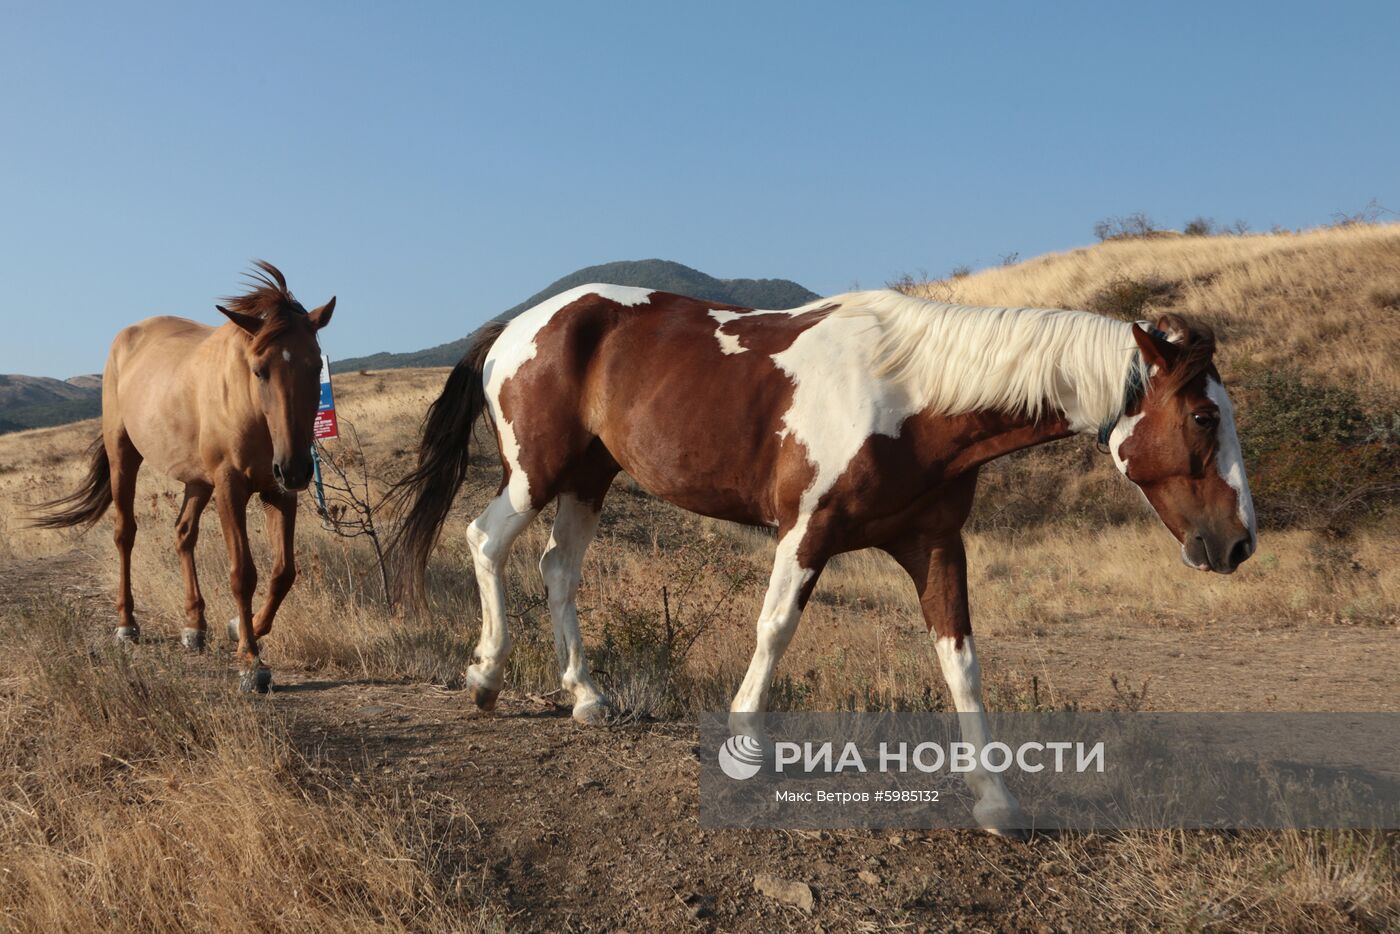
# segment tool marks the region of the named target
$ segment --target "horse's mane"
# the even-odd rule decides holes
[[[307,316],[307,310],[292,294],[281,271],[269,262],[260,259],[254,261],[255,269],[244,275],[252,287],[246,293],[221,299],[221,303],[231,311],[264,319],[264,323],[254,338],[254,350],[259,351],[273,343],[298,320],[297,316]]]
[[[1130,323],[1083,311],[1028,308],[981,307],[941,303],[884,290],[837,297],[842,306],[834,315],[873,317],[880,331],[872,362],[878,375],[901,382],[921,406],[949,415],[978,411],[1001,411],[1038,419],[1048,410],[1064,412],[1082,429],[1113,422],[1123,414],[1131,368],[1145,387],[1150,373],[1136,351]],[[1159,374],[1163,388],[1174,389],[1209,366],[1215,343],[1208,330],[1174,319],[1185,356],[1170,374]],[[1075,412],[1065,411],[1072,400]]]
[[[1181,353],[1169,372],[1158,376],[1154,381],[1159,390],[1168,393],[1175,392],[1213,366],[1213,358],[1216,348],[1216,340],[1213,330],[1207,325],[1172,314],[1159,319],[1156,326],[1168,334],[1171,340],[1181,348]]]

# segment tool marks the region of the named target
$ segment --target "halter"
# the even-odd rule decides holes
[[[1098,446],[1106,451],[1109,439],[1113,430],[1121,419],[1124,412],[1141,399],[1145,392],[1141,371],[1141,352],[1136,350],[1130,364],[1129,370],[1125,385],[1125,395],[1123,405],[1119,413],[1110,421],[1103,424],[1098,430],[1097,441]],[[1145,328],[1153,337],[1165,340],[1167,337],[1166,333],[1156,328]]]

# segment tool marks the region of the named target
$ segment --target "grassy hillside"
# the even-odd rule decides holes
[[[64,380],[32,376],[0,374],[0,433],[57,425],[97,416],[101,408],[101,377],[94,375],[82,376]]]
[[[692,296],[697,298],[749,307],[783,309],[798,306],[819,296],[794,282],[782,279],[719,279],[676,262],[657,259],[638,261],[621,261],[583,268],[561,278],[517,305],[495,317],[509,319],[549,297],[580,285],[597,282],[649,288]],[[455,365],[467,349],[468,337],[420,351],[405,353],[383,353],[337,361],[333,365],[336,372],[372,369]],[[479,314],[484,309],[471,309],[472,315]]]

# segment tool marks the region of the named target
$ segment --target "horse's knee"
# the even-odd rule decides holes
[[[114,527],[113,536],[115,544],[120,548],[129,548],[134,542],[137,530],[137,524],[134,517],[119,516],[114,521]]]
[[[230,585],[235,595],[240,596],[246,595],[251,596],[256,589],[257,579],[257,571],[251,562],[240,562],[235,564],[230,570]]]
[[[272,585],[280,592],[284,594],[292,588],[298,576],[297,568],[293,562],[289,561],[275,568],[272,579]]]

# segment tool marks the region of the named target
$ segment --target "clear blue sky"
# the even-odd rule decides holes
[[[237,288],[239,271],[256,255],[278,263],[308,306],[338,293],[338,313],[322,344],[334,357],[419,348],[462,336],[482,321],[577,267],[617,259],[668,257],[721,277],[790,277],[819,292],[878,286],[902,272],[990,264],[1014,250],[1024,257],[1090,242],[1095,219],[1140,210],[1176,228],[1197,213],[1266,228],[1317,225],[1375,199],[1400,210],[1400,4],[1216,3],[1193,4],[559,3],[116,4],[8,3],[0,53],[0,371],[62,376],[100,370],[115,330],[157,312],[215,321],[214,298]]]

